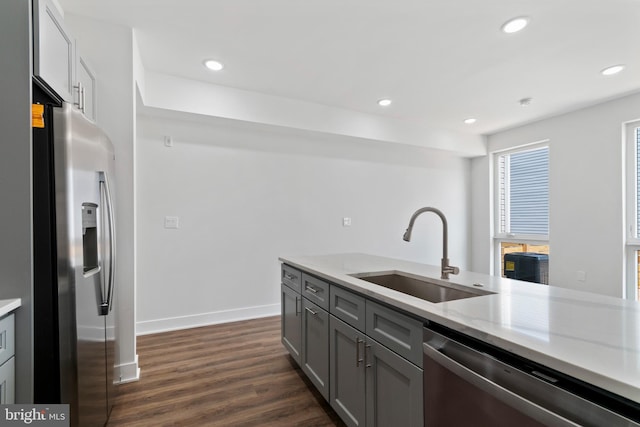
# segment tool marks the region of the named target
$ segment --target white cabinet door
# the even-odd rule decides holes
[[[95,73],[80,54],[76,52],[77,61],[76,68],[76,79],[79,89],[76,94],[77,104],[79,108],[85,115],[87,117],[97,123],[96,80]]]
[[[60,96],[67,102],[73,102],[75,40],[67,30],[58,10],[51,0],[34,0],[34,75],[38,76],[45,82]]]

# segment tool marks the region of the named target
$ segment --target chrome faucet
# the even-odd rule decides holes
[[[447,221],[443,213],[438,209],[431,207],[425,207],[416,211],[412,216],[410,220],[409,225],[402,239],[409,242],[411,238],[411,235],[415,220],[421,214],[425,212],[432,212],[438,215],[442,221],[443,225],[443,256],[441,262],[441,279],[449,279],[449,274],[459,274],[459,267],[449,266],[448,251],[448,228]]]

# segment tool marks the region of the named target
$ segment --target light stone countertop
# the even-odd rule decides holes
[[[0,300],[0,317],[4,316],[14,310],[20,307],[21,305],[21,299],[17,298],[18,299],[4,299]]]
[[[446,326],[634,401],[640,403],[640,306],[639,302],[551,286],[540,285],[476,273],[463,271],[447,280],[440,279],[440,267],[365,254],[335,254],[315,256],[281,256],[280,261],[347,288],[392,305],[420,317]],[[427,278],[434,283],[454,284],[471,287],[476,283],[482,283],[482,289],[495,294],[438,303],[433,303],[349,276],[349,274],[400,271]]]

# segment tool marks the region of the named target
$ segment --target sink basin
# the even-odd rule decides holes
[[[461,289],[434,283],[421,279],[416,278],[397,272],[389,273],[361,273],[351,275],[353,277],[410,295],[430,302],[437,303],[492,294],[492,292],[477,289],[461,290]]]

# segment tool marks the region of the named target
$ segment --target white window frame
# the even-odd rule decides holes
[[[492,152],[493,183],[492,187],[493,201],[493,208],[492,212],[493,216],[493,269],[492,274],[497,276],[501,274],[501,243],[523,243],[537,245],[549,245],[549,235],[525,234],[501,232],[500,221],[500,170],[498,162],[500,156],[547,147],[551,153],[549,139],[546,139],[528,144],[518,146],[503,150],[497,150]]]
[[[640,119],[623,123],[622,129],[625,158],[625,202],[626,220],[625,225],[626,251],[626,278],[623,291],[623,297],[629,299],[638,300],[638,264],[637,251],[640,251],[640,230],[637,230],[638,206],[638,173],[636,145],[637,143],[635,129],[640,127]]]

